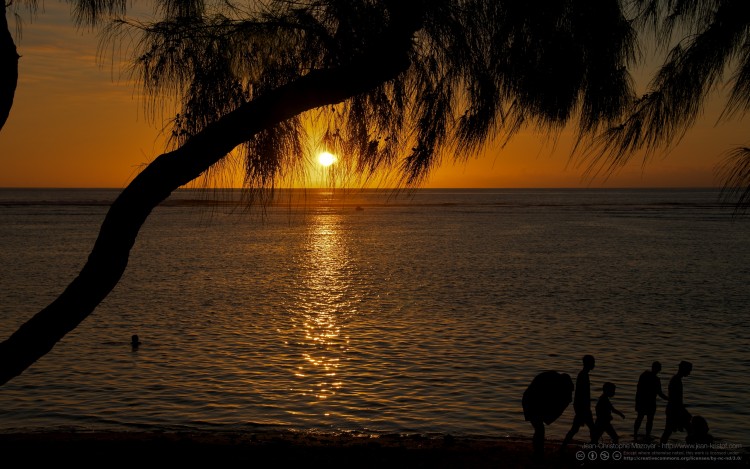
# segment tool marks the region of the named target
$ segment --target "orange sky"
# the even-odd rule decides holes
[[[46,2],[46,8],[33,22],[25,21],[19,51],[21,55],[19,84],[10,117],[0,135],[0,154],[3,169],[0,173],[0,187],[124,187],[140,169],[162,151],[161,126],[147,122],[133,86],[116,75],[109,66],[101,67],[96,65],[97,39],[93,34],[77,32],[69,19],[68,5],[57,2]],[[583,179],[583,169],[570,163],[567,133],[554,148],[545,139],[530,132],[520,133],[505,149],[489,148],[481,158],[458,164],[447,161],[433,174],[424,187],[701,187],[718,185],[714,168],[721,160],[723,152],[735,145],[746,144],[746,133],[738,120],[714,125],[721,110],[721,102],[710,105],[704,116],[679,146],[666,156],[657,156],[644,167],[640,158],[634,158],[629,165],[607,179]],[[316,170],[312,170],[308,186],[316,186]]]

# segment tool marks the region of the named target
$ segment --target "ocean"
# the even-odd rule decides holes
[[[612,422],[624,442],[632,438],[635,387],[640,373],[659,359],[663,390],[682,359],[693,362],[693,373],[683,381],[689,412],[706,418],[715,439],[750,445],[750,287],[750,219],[733,217],[733,208],[721,204],[716,190],[479,190],[351,191],[339,190],[278,191],[273,203],[246,205],[234,191],[181,190],[155,210],[140,233],[123,280],[92,315],[26,372],[0,388],[0,432],[50,430],[246,430],[281,429],[372,434],[395,433],[468,436],[530,436],[533,428],[522,418],[521,395],[536,374],[551,369],[577,376],[584,353],[596,356],[597,366],[591,373],[592,398],[598,397],[606,380],[618,386],[612,403],[627,416]],[[56,297],[83,265],[116,190],[0,189],[0,338],[4,338]],[[573,406],[546,430],[549,438],[562,438],[571,425]],[[664,426],[664,402],[660,400],[653,433],[659,437]],[[131,350],[130,335],[138,334],[143,345]]]

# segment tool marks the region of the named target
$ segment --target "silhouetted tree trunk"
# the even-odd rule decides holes
[[[10,337],[0,344],[0,385],[20,374],[38,359],[50,351],[55,344],[89,315],[117,284],[125,270],[130,252],[142,225],[152,210],[175,190],[196,178],[238,145],[248,140],[260,131],[305,111],[321,106],[334,104],[383,84],[405,70],[409,66],[408,54],[412,44],[411,38],[419,22],[402,20],[395,23],[395,32],[382,40],[377,49],[344,66],[330,69],[314,70],[292,82],[243,105],[210,125],[190,139],[179,149],[159,156],[140,173],[118,197],[108,211],[93,249],[80,274],[56,300],[24,324]]]
[[[2,129],[9,115],[12,106],[18,79],[18,62],[19,56],[11,34],[6,16],[7,8],[4,0],[0,4],[0,130]]]

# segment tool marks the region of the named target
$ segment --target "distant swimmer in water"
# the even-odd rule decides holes
[[[137,334],[135,334],[131,336],[131,347],[133,351],[137,350],[141,344],[141,343]]]

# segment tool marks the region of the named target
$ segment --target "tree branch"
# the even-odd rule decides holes
[[[5,1],[0,2],[0,130],[4,127],[12,107],[18,79],[18,62],[19,56],[11,34],[6,16],[7,8]]]
[[[152,210],[175,190],[194,179],[224,157],[236,146],[247,141],[260,131],[308,110],[321,106],[335,104],[378,86],[396,77],[409,66],[408,56],[413,30],[405,30],[384,40],[378,50],[338,68],[316,70],[245,104],[221,118],[188,140],[182,147],[158,157],[137,176],[113,203],[103,223],[97,240],[87,262],[78,276],[54,302],[33,317],[0,345],[0,385],[18,375],[49,351],[64,336],[86,318],[117,284],[126,268],[130,251],[141,227]]]

